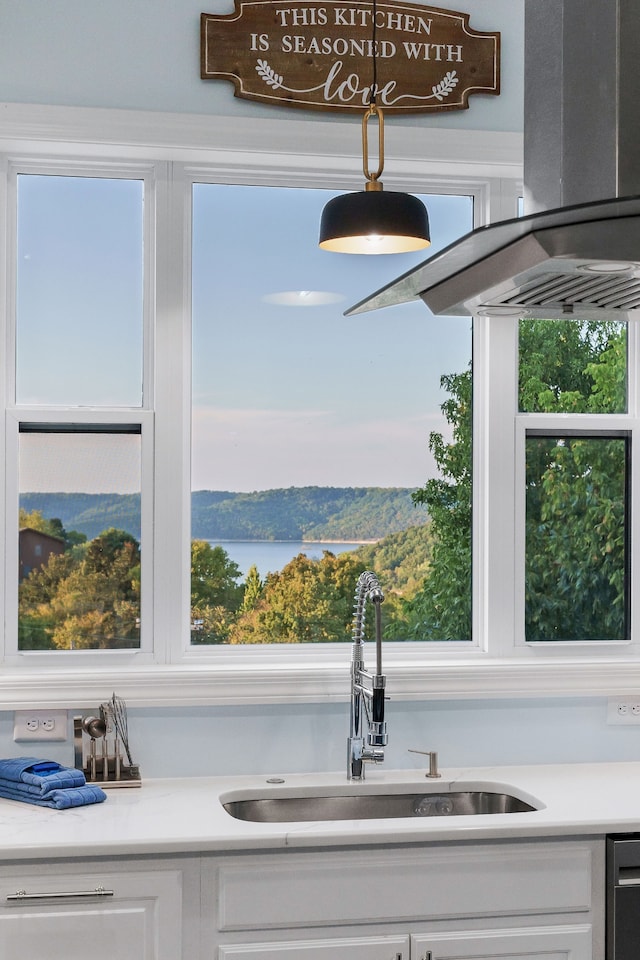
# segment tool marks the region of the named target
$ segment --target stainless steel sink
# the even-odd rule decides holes
[[[391,794],[363,794],[353,795],[265,797],[230,800],[223,803],[224,809],[234,818],[246,821],[275,823],[286,822],[406,818],[516,813],[532,811],[537,808],[525,801],[507,793],[481,790],[464,791],[422,792]]]

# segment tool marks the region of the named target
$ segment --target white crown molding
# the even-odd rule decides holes
[[[264,119],[9,103],[0,103],[0,149],[12,155],[54,150],[57,156],[109,156],[179,161],[190,165],[227,159],[230,178],[240,166],[250,167],[253,160],[281,172],[318,168],[318,159],[329,177],[343,169],[346,161],[359,160],[361,147],[360,123],[324,119]],[[402,174],[427,173],[451,181],[457,177],[481,179],[503,177],[520,180],[522,173],[522,133],[413,127],[405,123],[387,123],[387,158],[398,164]]]
[[[344,663],[317,663],[307,669],[298,665],[234,664],[175,666],[142,666],[134,671],[113,669],[44,672],[5,674],[0,680],[0,702],[4,710],[34,707],[65,707],[71,702],[78,710],[106,699],[114,688],[133,707],[162,706],[346,702],[349,695],[349,650],[344,646]],[[605,663],[592,660],[541,663],[496,661],[472,662],[434,662],[416,667],[398,664],[386,666],[388,695],[395,701],[514,699],[549,697],[599,697],[634,695],[640,683],[640,663],[627,660]]]

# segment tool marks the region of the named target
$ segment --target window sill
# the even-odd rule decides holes
[[[60,665],[46,669],[5,669],[0,679],[0,699],[5,710],[47,705],[74,708],[101,702],[113,689],[133,707],[158,706],[257,704],[320,702],[346,702],[349,695],[350,652],[345,644],[340,661],[334,656],[312,661],[305,657],[287,662],[275,655],[267,665],[264,656],[257,655],[233,659],[221,658],[216,662],[173,665],[104,666],[99,672],[81,667],[72,670]],[[417,701],[435,699],[505,699],[588,696],[605,697],[624,693],[640,684],[640,662],[628,657],[605,660],[587,656],[540,661],[491,658],[465,655],[430,661],[424,656],[404,656],[401,660],[389,657],[383,667],[387,677],[387,693],[391,700]]]

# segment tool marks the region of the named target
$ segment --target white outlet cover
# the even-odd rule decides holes
[[[634,725],[640,727],[640,697],[631,695],[632,696],[608,697],[607,712],[607,724],[616,725]]]

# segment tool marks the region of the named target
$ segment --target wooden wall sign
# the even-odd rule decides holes
[[[222,15],[201,14],[201,79],[225,79],[233,82],[238,97],[291,107],[337,111],[360,111],[369,103],[373,74],[373,4],[364,0],[235,0],[235,13]],[[500,94],[500,33],[481,33],[469,28],[469,15],[398,0],[381,0],[376,3],[376,102],[388,113],[412,113],[466,109],[470,94]]]

